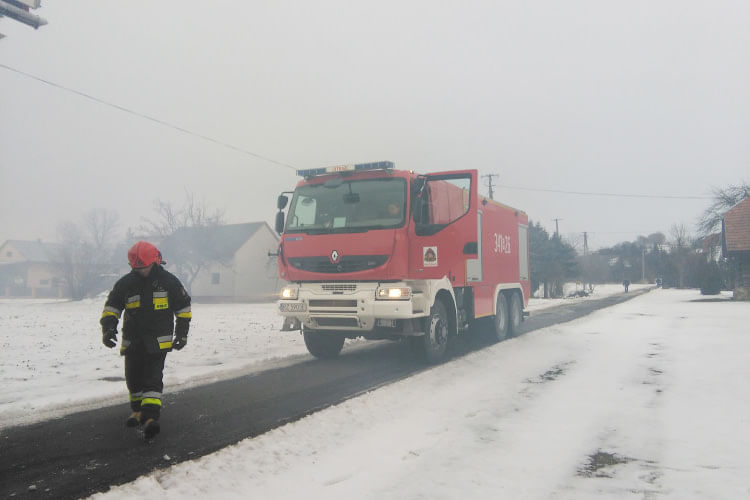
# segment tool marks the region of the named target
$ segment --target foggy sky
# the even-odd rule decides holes
[[[229,223],[273,220],[277,193],[294,187],[294,169],[383,160],[423,173],[476,167],[482,175],[495,174],[495,199],[523,210],[552,232],[558,217],[562,235],[578,243],[585,230],[593,249],[684,224],[691,230],[711,199],[633,198],[552,193],[543,190],[671,196],[711,196],[711,188],[750,181],[750,3],[744,1],[524,1],[265,1],[243,2],[179,0],[118,2],[45,0],[36,12],[50,23],[37,31],[7,18],[0,19],[0,64],[70,89],[66,91],[0,66],[0,239],[55,239],[62,220],[77,221],[90,208],[114,209],[120,216],[122,232],[154,214],[155,199],[181,204],[187,191],[225,213]],[[188,130],[191,134],[140,115]],[[209,137],[239,150],[198,137]]]

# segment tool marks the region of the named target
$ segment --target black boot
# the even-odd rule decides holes
[[[141,412],[139,411],[135,412],[135,411],[127,418],[126,423],[126,427],[136,427],[140,425],[141,423],[140,418],[141,420]]]
[[[156,436],[160,431],[160,425],[158,421],[153,419],[148,419],[145,423],[143,430],[145,439],[150,440]]]

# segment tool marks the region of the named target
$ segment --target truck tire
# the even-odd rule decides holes
[[[520,294],[517,292],[512,292],[509,307],[510,330],[509,335],[511,337],[517,336],[520,332],[520,327],[523,320],[523,309]]]
[[[437,299],[431,308],[430,312],[430,316],[425,319],[425,335],[423,336],[410,338],[410,343],[413,351],[423,360],[430,364],[436,364],[440,362],[444,359],[448,344],[449,336],[449,326],[447,310],[443,302]]]
[[[328,359],[337,357],[342,349],[345,339],[343,335],[330,332],[321,332],[305,329],[303,332],[304,341],[309,353],[315,357],[321,359]]]
[[[509,320],[507,300],[505,295],[502,292],[498,294],[496,308],[496,313],[493,319],[493,341],[500,342],[508,338],[509,330]]]

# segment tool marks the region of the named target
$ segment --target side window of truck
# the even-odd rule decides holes
[[[315,224],[316,220],[317,204],[315,198],[302,196],[294,206],[294,213],[290,223],[293,228],[309,227]]]
[[[428,179],[420,193],[414,212],[417,233],[421,235],[427,235],[436,233],[468,212],[469,208],[471,180],[469,177],[456,177],[454,178],[446,178]]]

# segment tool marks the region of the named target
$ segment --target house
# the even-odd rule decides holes
[[[182,229],[162,242],[160,248],[168,269],[178,274],[196,301],[227,302],[254,302],[276,300],[281,285],[275,256],[278,246],[279,238],[266,222],[252,222],[211,227]],[[185,262],[185,258],[190,252],[203,254],[205,259],[191,259],[201,263],[192,266],[192,273],[182,272],[171,264],[177,264],[178,259]]]
[[[60,249],[58,244],[35,241],[7,240],[0,247],[0,297],[53,297],[58,298],[68,295],[64,282],[63,274],[55,262]]]
[[[734,278],[735,283],[734,298],[740,300],[750,300],[750,196],[726,212],[722,220],[722,254],[733,262]]]

